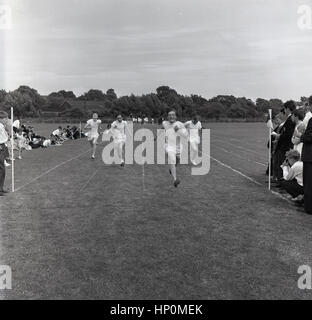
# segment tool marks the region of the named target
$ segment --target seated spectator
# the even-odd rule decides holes
[[[65,130],[66,134],[66,138],[69,139],[73,139],[73,132],[69,125],[68,125],[66,129]]]
[[[61,125],[60,127],[59,125],[58,129],[57,129],[52,132],[52,136],[53,135],[58,138],[60,138],[63,132]]]
[[[75,126],[73,126],[72,129],[72,135],[74,140],[75,138],[75,140],[80,138],[81,136],[81,138],[85,137],[85,134],[81,132],[79,128]]]
[[[52,134],[51,133],[50,139],[51,141],[51,145],[56,146],[58,146],[62,144],[58,137]]]
[[[65,127],[62,131],[61,138],[63,140],[68,140],[69,139],[67,135],[67,131]]]
[[[41,139],[43,138],[39,136],[35,136],[29,144],[32,148],[32,149],[36,149],[39,148],[43,146],[43,141],[45,140]]]
[[[299,196],[304,194],[303,183],[303,163],[300,159],[300,155],[298,151],[292,150],[286,153],[286,161],[282,164],[283,174],[283,178],[285,179],[280,182],[283,189],[295,199]]]
[[[54,139],[53,140],[57,142],[59,143],[57,144],[62,144],[60,143],[64,141],[64,139],[62,137],[63,131],[61,126],[59,126],[58,129],[54,130],[52,133],[52,134],[54,137]]]
[[[12,123],[14,133],[16,133],[18,129],[22,128],[21,127],[21,123],[19,118],[17,118],[13,123],[13,125]]]
[[[48,148],[47,147],[51,146],[52,142],[51,139],[45,139],[44,137],[44,140],[42,144],[43,149],[44,148]]]

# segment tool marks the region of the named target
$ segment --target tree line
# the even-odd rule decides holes
[[[212,119],[216,120],[225,119],[262,119],[269,109],[273,109],[273,113],[278,113],[282,107],[283,101],[279,99],[272,99],[268,100],[259,98],[254,101],[245,97],[236,97],[232,95],[220,95],[207,99],[199,95],[182,95],[172,88],[168,86],[162,86],[156,89],[156,92],[142,95],[130,95],[118,97],[113,89],[109,89],[105,93],[101,90],[96,89],[92,89],[82,95],[77,96],[71,91],[62,90],[57,92],[53,92],[47,96],[42,96],[34,89],[27,86],[21,86],[17,89],[9,92],[0,89],[0,109],[9,111],[12,106],[17,117],[39,117],[46,113],[56,113],[60,116],[83,118],[88,116],[93,112],[97,112],[100,117],[113,117],[119,114],[126,116],[157,118],[161,118],[171,109],[175,109],[181,118],[189,118],[194,114],[198,114],[204,119]],[[303,101],[305,97],[300,98]]]

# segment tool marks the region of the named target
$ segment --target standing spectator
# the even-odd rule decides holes
[[[275,153],[277,141],[278,140],[274,137],[279,134],[280,134],[281,130],[282,129],[286,119],[286,115],[284,114],[284,110],[282,110],[274,117],[273,122],[273,126],[274,128],[271,135],[271,143],[272,141],[271,148],[271,160],[272,174],[273,176],[272,181],[275,182],[277,181],[276,172],[278,171],[275,167],[275,162],[276,164],[275,157]],[[267,176],[269,173],[269,167],[268,165],[266,172]],[[268,149],[270,146],[268,141],[268,143]]]
[[[287,118],[285,122],[280,131],[280,133],[275,135],[275,137],[277,140],[276,148],[274,158],[275,163],[274,166],[275,170],[275,174],[279,183],[283,176],[283,172],[281,166],[285,160],[286,156],[286,152],[293,148],[292,138],[293,136],[296,124],[292,120],[292,116],[291,118],[292,113],[296,110],[296,106],[294,101],[290,100],[284,104],[284,112]]]
[[[303,174],[304,196],[304,202],[305,210],[308,214],[312,214],[312,118],[311,118],[308,123],[307,129],[306,130],[304,134],[302,135],[301,140],[303,143],[302,157],[303,165]]]
[[[8,193],[8,191],[4,190],[5,172],[5,160],[9,155],[8,150],[6,146],[7,141],[8,143],[9,136],[6,130],[6,123],[8,119],[8,115],[5,111],[0,111],[0,196],[4,196],[5,193]]]
[[[292,142],[294,146],[294,150],[298,151],[301,156],[302,151],[303,143],[302,145],[301,138],[302,135],[305,131],[306,127],[304,123],[303,122],[305,115],[303,108],[299,109],[297,109],[293,112],[292,119],[293,121],[296,125],[292,139]]]
[[[303,121],[306,126],[307,126],[309,121],[312,117],[312,111],[311,113],[312,107],[312,96],[310,96],[308,101],[309,101],[307,105],[305,107],[305,113],[306,111],[305,117]]]

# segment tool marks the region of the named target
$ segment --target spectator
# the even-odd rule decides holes
[[[71,127],[69,126],[68,125],[66,129],[64,129],[66,132],[66,138],[69,139],[74,139],[73,136],[73,128],[69,128]]]
[[[61,125],[60,127],[59,125],[58,129],[54,130],[52,133],[55,137],[60,138],[63,132]]]
[[[304,196],[304,202],[305,210],[308,214],[312,214],[312,118],[311,118],[308,123],[307,129],[306,130],[304,134],[302,135],[301,140],[303,143],[302,157],[303,165],[303,174]]]
[[[271,149],[271,154],[272,154],[271,158],[272,178],[273,182],[277,181],[277,178],[275,172],[277,171],[274,166],[275,161],[274,161],[276,145],[277,143],[277,139],[274,137],[278,134],[280,134],[280,132],[285,122],[286,116],[284,113],[284,111],[281,111],[274,117],[273,122],[273,128],[274,128],[271,135],[271,144],[272,142]],[[269,167],[268,165],[266,172],[267,176],[269,173]],[[269,147],[269,141],[268,143],[268,149]]]
[[[18,155],[17,159],[22,160],[22,151],[25,150],[29,150],[29,145],[28,147],[27,139],[25,135],[22,130],[23,129],[17,129],[16,136],[16,141],[17,145]]]
[[[300,155],[298,151],[294,150],[290,150],[286,155],[286,159],[282,166],[283,172],[283,177],[285,179],[281,181],[281,185],[293,198],[297,198],[299,196],[304,194],[303,185],[303,164],[300,160]]]
[[[276,175],[277,181],[279,183],[283,176],[283,172],[281,166],[285,160],[286,152],[293,148],[292,138],[293,136],[296,124],[292,120],[292,116],[291,118],[292,113],[296,110],[296,106],[294,101],[290,100],[285,103],[283,109],[285,114],[287,118],[285,122],[281,128],[280,133],[275,135],[275,137],[277,140],[275,152],[274,157],[274,170],[275,170],[274,174]]]
[[[22,128],[21,127],[21,123],[19,118],[18,118],[13,122],[12,126],[13,124],[13,129],[14,133],[16,133],[18,129]]]
[[[52,136],[54,137],[52,141],[53,141],[53,140],[59,144],[63,141],[62,135],[63,133],[62,127],[60,126],[59,125],[58,129],[57,129],[52,132]]]
[[[305,107],[305,113],[306,111],[305,117],[303,121],[305,124],[307,128],[307,126],[309,121],[312,117],[312,96],[310,96],[307,104]]]
[[[292,139],[292,142],[294,146],[294,150],[298,151],[301,156],[303,145],[300,139],[302,135],[305,131],[306,127],[304,123],[303,122],[305,115],[303,108],[299,109],[297,109],[293,112],[292,119],[293,121],[296,125]]]
[[[9,138],[8,131],[7,133],[6,126],[6,122],[8,119],[8,115],[5,111],[0,111],[0,196],[4,196],[4,194],[8,192],[4,190],[5,174],[6,169],[5,168],[5,160],[9,155],[8,150],[6,144],[8,142]]]

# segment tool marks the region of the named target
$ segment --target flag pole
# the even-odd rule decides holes
[[[11,158],[12,164],[12,171],[11,169],[12,177],[12,191],[14,194],[15,190],[15,182],[14,177],[15,179],[14,164],[14,132],[13,128],[14,116],[14,110],[12,106],[11,108],[11,154],[12,160]]]
[[[271,189],[271,174],[272,170],[271,166],[272,148],[272,109],[269,109],[269,127],[269,178],[268,185],[270,191]]]
[[[80,123],[79,127],[80,133],[79,132],[80,136],[80,140],[82,136],[81,129],[82,131],[82,124],[80,119]]]

